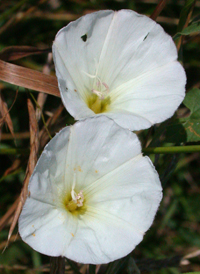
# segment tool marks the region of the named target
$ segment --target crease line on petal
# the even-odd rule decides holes
[[[95,217],[96,219],[96,215],[105,217],[106,220],[112,219],[119,222],[119,221],[124,223],[127,224],[130,228],[138,233],[143,236],[144,234],[144,232],[139,230],[132,226],[134,225],[125,220],[113,214],[111,214],[111,213],[101,209],[99,209],[90,205],[91,206],[88,206],[87,210],[87,214],[90,218],[91,215],[91,217]],[[98,213],[98,214],[95,213],[99,212]]]
[[[141,81],[143,78],[155,73],[162,68],[169,66],[169,64],[173,63],[177,63],[181,64],[176,60],[171,62],[155,68],[151,70],[145,72],[132,79],[127,81],[111,91],[110,96],[112,96],[113,99],[113,94],[116,96],[114,97],[118,97],[118,94],[115,93],[119,93],[124,87],[124,86],[132,84],[134,84],[134,82]],[[116,98],[114,99],[115,101],[116,99]]]
[[[95,190],[95,192],[99,190],[98,189],[99,185],[102,189],[102,184],[101,180],[105,177],[109,175],[113,172],[115,171],[115,172],[119,169],[123,167],[123,166],[127,164],[131,161],[135,162],[142,158],[142,153],[139,154],[133,158],[130,159],[119,166],[113,170],[102,176],[95,181],[87,187],[82,190],[86,193],[87,197],[90,197],[93,193],[91,192]],[[104,183],[104,185],[109,186],[111,185],[108,183]]]

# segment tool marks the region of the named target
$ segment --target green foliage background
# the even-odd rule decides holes
[[[164,189],[164,197],[153,225],[146,234],[142,243],[128,257],[101,268],[99,273],[137,273],[135,262],[142,273],[162,274],[191,272],[200,274],[200,260],[198,256],[189,259],[188,265],[180,264],[180,259],[184,256],[200,249],[200,229],[199,225],[200,219],[199,195],[200,163],[199,152],[190,153],[149,155],[154,163],[159,173]],[[184,37],[179,52],[179,59],[185,68],[187,76],[187,96],[174,117],[165,122],[150,129],[138,133],[143,146],[156,147],[168,147],[178,145],[200,145],[200,38],[199,34],[200,28],[200,1],[186,1],[170,0],[156,20],[174,39],[178,45],[181,35]],[[88,1],[82,0],[73,0],[69,1],[59,0],[9,0],[0,2],[0,50],[10,46],[22,45],[33,46],[41,49],[50,48],[58,30],[70,22],[86,13],[102,9],[132,9],[138,12],[149,16],[153,13],[159,1],[151,0],[132,1],[128,0],[109,1],[95,0]],[[48,268],[49,258],[36,252],[19,239],[16,228],[14,232],[17,241],[12,240],[5,252],[0,255],[0,273],[41,273]],[[24,154],[11,155],[4,153],[1,157],[0,182],[0,216],[4,215],[20,194],[27,164],[28,155]],[[1,92],[9,109],[12,105],[10,113],[15,133],[29,132],[29,122],[27,106],[27,98],[31,98],[30,92],[20,87],[16,101],[12,107],[18,87],[4,82],[0,82]],[[13,140],[5,124],[1,132],[1,140],[0,149],[6,148],[29,148],[29,137],[21,137]],[[47,62],[47,53],[38,55],[34,55],[12,62],[21,66],[41,71]],[[49,112],[53,112],[61,103],[60,98],[49,96],[44,106],[43,113],[46,121]],[[73,119],[64,109],[56,124],[51,130],[52,135],[67,124],[74,123]],[[2,251],[5,246],[11,219],[0,232],[0,248]],[[17,158],[20,162],[19,167],[9,175],[4,174]],[[75,270],[74,263],[68,262],[69,267],[66,273],[72,273],[71,267]],[[192,9],[192,15],[189,21],[189,25],[185,28],[185,24]],[[54,67],[52,62],[50,66],[52,76],[54,73]],[[31,91],[34,97],[38,96],[37,92]],[[42,119],[39,123],[40,130],[43,126]],[[76,266],[82,271],[81,265]],[[41,271],[33,270],[37,268]]]

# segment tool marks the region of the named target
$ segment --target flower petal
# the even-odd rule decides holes
[[[98,180],[84,190],[91,206],[99,209],[108,212],[115,217],[130,223],[136,231],[139,231],[143,234],[151,225],[158,206],[162,197],[162,189],[158,175],[149,158],[139,154],[138,156],[133,158],[119,167]]]
[[[77,180],[80,190],[92,182],[93,182],[130,159],[141,153],[141,146],[137,136],[132,134],[129,130],[124,130],[111,120],[104,116],[98,116],[98,117],[85,120],[75,124],[71,129],[66,160],[66,172],[76,173]],[[71,173],[71,178],[74,176]],[[130,149],[131,146],[134,149]]]
[[[122,10],[115,13],[110,27],[109,34],[106,39],[99,62],[99,70],[98,74],[101,79],[108,84],[111,91],[126,82],[156,68],[161,67],[176,60],[177,58],[177,51],[174,43],[171,37],[165,33],[161,26],[154,21],[147,17],[130,10]]]
[[[55,67],[62,99],[64,104],[70,113],[77,119],[88,117],[88,114],[93,115],[93,112],[89,109],[85,114],[79,113],[79,108],[82,108],[88,95],[88,91],[91,92],[93,80],[86,73],[94,75],[96,70],[96,63],[99,60],[101,52],[114,12],[112,11],[100,11],[97,13],[93,13],[80,18],[62,29],[57,34],[53,46],[53,51]],[[83,42],[83,36],[86,34],[87,40]],[[74,98],[77,98],[74,104],[73,102]],[[75,107],[75,103],[78,105]],[[85,105],[87,109],[89,108]]]
[[[142,127],[140,126],[143,125],[143,128],[148,128],[152,126],[151,122],[146,118],[142,117],[142,116],[137,114],[130,111],[128,111],[119,107],[119,108],[120,109],[116,108],[109,112],[105,114],[104,115],[112,119],[119,125],[124,128],[128,128],[130,130],[134,130],[132,129],[138,130]]]
[[[153,124],[161,122],[170,117],[171,117],[184,98],[186,78],[184,70],[177,60],[177,51],[174,43],[171,37],[165,33],[161,26],[154,21],[147,17],[130,10],[122,10],[117,12],[109,11],[101,11],[87,15],[71,23],[60,31],[57,35],[53,45],[54,60],[62,99],[67,109],[75,119],[81,119],[96,115],[88,106],[88,101],[94,89],[95,79],[100,79],[109,92],[109,107],[102,113],[115,120],[120,126],[134,130],[138,130],[150,127]]]
[[[157,69],[155,69],[122,85],[112,92],[114,101],[107,116],[112,117],[113,113],[116,116],[115,121],[121,126],[140,131],[142,123],[143,129],[147,128],[151,125],[162,122],[173,115],[176,109],[184,99],[185,82],[181,80],[186,78],[184,71],[178,62],[174,62]],[[120,114],[125,111],[135,116],[126,119]],[[126,95],[124,94],[124,90],[126,90]],[[149,124],[145,121],[149,121]]]
[[[34,198],[29,197],[26,202],[19,220],[19,232],[23,240],[29,244],[33,249],[43,254],[51,256],[58,256],[63,255],[66,248],[72,240],[74,235],[77,228],[77,220],[73,218],[70,214],[60,208],[45,203]]]
[[[136,135],[129,130],[123,129],[110,119],[104,116],[86,119],[62,130],[53,138],[45,148],[40,158],[29,183],[29,196],[26,201],[19,220],[19,232],[23,240],[36,250],[50,256],[65,256],[70,259],[83,263],[100,264],[112,261],[128,254],[141,241],[146,230],[150,227],[162,196],[162,190],[158,176],[150,160],[142,156],[140,143]],[[82,189],[84,199],[82,208],[74,213],[67,208],[66,198],[72,197],[72,187],[78,195]]]
[[[101,210],[94,208],[90,207],[84,217],[80,219],[79,225],[80,225],[76,232],[74,239],[70,246],[64,255],[69,258],[75,261],[84,263],[97,264],[107,263],[126,255],[131,252],[135,245],[139,243],[143,239],[143,234],[135,230],[129,223],[124,221],[117,218],[113,215]]]

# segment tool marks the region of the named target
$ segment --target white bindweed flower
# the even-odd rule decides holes
[[[56,36],[53,46],[53,53],[55,66],[61,97],[66,108],[73,117],[78,120],[96,115],[105,115],[115,120],[121,126],[133,130],[138,130],[151,127],[153,124],[161,122],[172,116],[182,101],[185,95],[185,88],[186,78],[184,70],[177,60],[177,51],[174,43],[171,37],[154,21],[147,17],[130,10],[123,10],[116,12],[108,10],[96,12],[82,17],[60,30]]]
[[[149,158],[142,156],[140,143],[136,135],[127,129],[123,129],[107,117],[101,116],[80,121],[75,124],[60,131],[46,146],[39,160],[29,183],[29,193],[19,220],[19,232],[23,240],[36,250],[50,256],[64,256],[77,262],[96,264],[107,263],[129,254],[142,240],[144,233],[150,228],[162,197],[162,188],[156,171]]]

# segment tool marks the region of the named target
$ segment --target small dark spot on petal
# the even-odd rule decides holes
[[[76,91],[78,90],[74,89],[75,92],[78,92]]]
[[[67,90],[68,90],[67,86],[66,89]]]
[[[148,32],[147,34],[144,38],[143,40],[144,42],[146,38],[147,38],[149,34]]]
[[[85,43],[87,40],[87,34],[83,34],[85,35],[81,36],[81,38]]]

